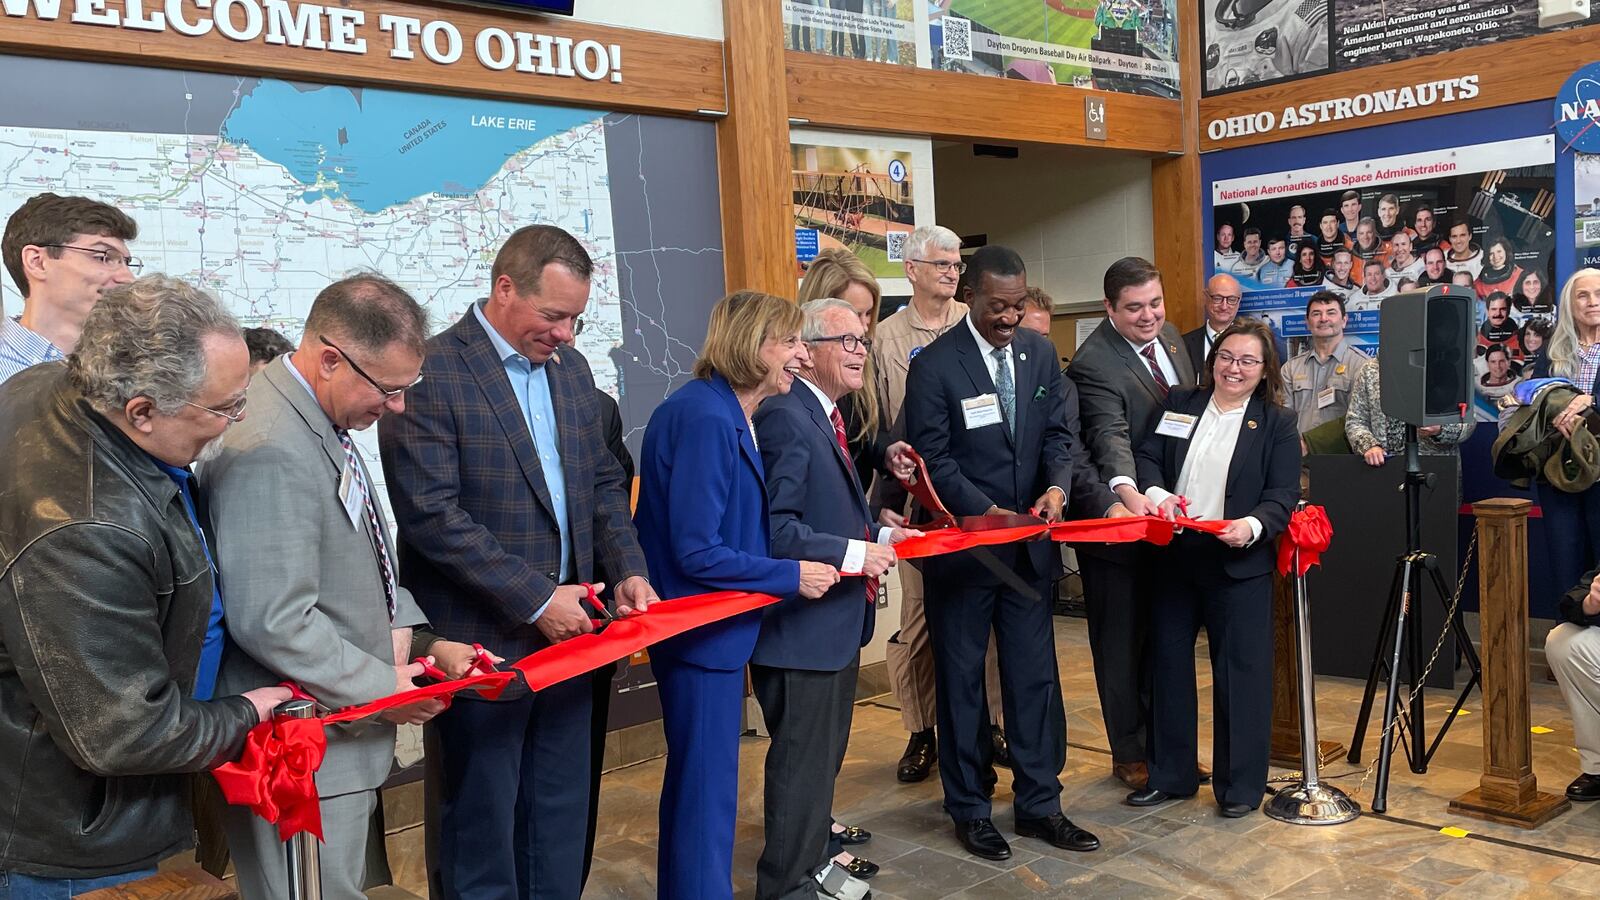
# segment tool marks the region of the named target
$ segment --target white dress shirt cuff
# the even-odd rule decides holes
[[[1130,477],[1120,475],[1112,478],[1108,483],[1108,488],[1114,492],[1121,485],[1125,484],[1137,490],[1135,481]]]
[[[863,570],[867,546],[864,540],[853,539],[848,542],[847,550],[839,571],[845,575],[860,574]]]
[[[554,598],[556,592],[552,590],[552,594],[539,606],[528,620],[528,624],[536,623],[543,615]]]
[[[879,526],[876,538],[876,543],[886,545],[891,543],[892,534],[894,529],[890,526]]]
[[[1144,493],[1145,497],[1151,502],[1158,506],[1166,500],[1174,495],[1162,487],[1153,485],[1147,488]]]
[[[1257,542],[1261,536],[1263,528],[1262,523],[1255,516],[1247,516],[1243,519],[1250,527],[1252,534],[1251,540],[1245,546],[1250,546]]]

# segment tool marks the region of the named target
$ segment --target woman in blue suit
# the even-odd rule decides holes
[[[694,379],[665,400],[651,416],[642,445],[639,499],[635,522],[653,585],[664,599],[727,590],[817,598],[839,579],[837,571],[827,564],[771,558],[764,472],[750,417],[765,398],[787,392],[808,352],[800,336],[803,317],[794,302],[755,291],[739,291],[721,300],[713,311]],[[739,738],[745,669],[756,641],[762,614],[758,609],[659,643],[651,648],[652,670],[658,682],[668,754],[660,807],[657,896],[667,900],[714,900],[732,897],[731,870],[738,787]]]
[[[1284,530],[1299,495],[1301,454],[1294,413],[1281,406],[1282,384],[1272,333],[1259,321],[1241,318],[1216,338],[1198,390],[1172,390],[1157,432],[1142,443],[1136,455],[1139,484],[1167,518],[1185,506],[1189,518],[1222,521],[1227,527],[1217,536],[1191,530],[1179,534],[1164,552],[1160,589],[1152,611],[1152,719],[1148,787],[1127,796],[1130,806],[1150,806],[1197,793],[1197,717],[1194,645],[1201,626],[1207,630],[1213,678],[1213,789],[1223,817],[1242,817],[1258,807],[1266,786],[1270,738],[1273,651],[1271,574],[1275,564],[1274,539]]]

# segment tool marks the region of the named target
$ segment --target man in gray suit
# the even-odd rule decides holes
[[[330,709],[363,703],[412,687],[423,666],[410,662],[413,628],[426,622],[407,589],[397,585],[390,533],[368,472],[349,435],[404,407],[406,389],[419,381],[427,324],[426,313],[403,289],[378,275],[362,274],[332,284],[315,298],[298,350],[273,361],[254,379],[247,394],[250,416],[228,432],[221,454],[201,471],[216,534],[217,563],[227,588],[227,627],[230,640],[219,678],[219,689],[228,693],[293,680]],[[395,723],[421,723],[444,708],[436,699],[389,711],[380,720],[329,731],[326,757],[316,777],[325,836],[321,852],[323,896],[331,900],[363,898],[368,823],[394,755]],[[283,847],[274,827],[237,805],[224,814],[241,893],[246,900],[277,900],[288,895]]]
[[[1106,320],[1082,343],[1068,370],[1080,393],[1084,440],[1100,477],[1133,515],[1158,513],[1136,487],[1133,449],[1156,427],[1170,389],[1195,384],[1195,372],[1177,328],[1166,322],[1160,272],[1144,258],[1128,257],[1113,263],[1104,276]],[[1146,735],[1150,701],[1146,646],[1150,609],[1149,593],[1138,576],[1143,549],[1137,545],[1078,546],[1085,589],[1091,650],[1115,776],[1139,790],[1146,782]]]

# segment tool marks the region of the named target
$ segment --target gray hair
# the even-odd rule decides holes
[[[903,248],[904,259],[925,258],[930,251],[959,251],[961,244],[960,237],[950,229],[939,225],[924,225],[916,228],[909,236]]]
[[[91,405],[104,414],[119,410],[136,397],[146,397],[164,414],[174,414],[201,390],[207,371],[202,339],[213,334],[242,338],[238,323],[213,296],[182,281],[160,274],[153,274],[104,291],[87,318],[76,350],[68,359],[69,378]]]
[[[858,315],[853,306],[844,300],[836,298],[818,298],[802,304],[800,308],[805,317],[801,333],[802,340],[812,342],[829,335],[825,320],[829,310],[842,310],[854,318]]]
[[[1573,310],[1572,296],[1580,279],[1600,277],[1600,270],[1593,268],[1582,268],[1573,273],[1564,284],[1557,307],[1555,327],[1545,347],[1550,366],[1550,376],[1576,379],[1581,363],[1578,352],[1578,338]]]

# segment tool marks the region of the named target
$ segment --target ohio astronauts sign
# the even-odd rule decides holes
[[[1206,132],[1209,139],[1217,141],[1297,128],[1325,122],[1353,119],[1396,111],[1471,100],[1479,95],[1479,75],[1470,74],[1462,76],[1366,93],[1287,106],[1278,115],[1269,110],[1212,120],[1207,123]]]

